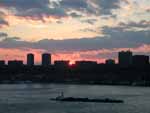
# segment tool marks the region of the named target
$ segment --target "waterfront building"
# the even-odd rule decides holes
[[[110,65],[115,64],[115,60],[111,59],[108,59],[105,61],[105,65],[106,64]]]
[[[8,62],[8,66],[15,67],[19,66],[23,66],[23,61],[21,60],[9,60]]]
[[[143,55],[134,55],[133,58],[133,65],[138,66],[148,65],[149,63],[149,56]]]
[[[69,60],[57,60],[59,61],[54,61],[54,65],[57,67],[63,68],[64,67],[68,67],[69,65]]]
[[[27,55],[27,66],[34,66],[34,54],[30,53],[28,54]]]
[[[47,66],[51,65],[51,54],[47,53],[43,53],[45,54],[42,54],[42,66]]]
[[[118,53],[120,54],[118,56],[119,64],[119,65],[123,67],[127,67],[131,65],[132,65],[132,52],[130,51],[122,51]]]
[[[91,68],[97,65],[97,62],[95,61],[77,61],[76,60],[75,65],[80,68],[86,68],[84,69],[88,68]]]

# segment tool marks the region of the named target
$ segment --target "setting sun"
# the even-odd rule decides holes
[[[71,66],[75,64],[75,62],[73,61],[69,61],[69,66]]]

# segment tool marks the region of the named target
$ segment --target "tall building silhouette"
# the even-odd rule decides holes
[[[34,54],[30,53],[28,54],[27,55],[27,65],[29,66],[33,66],[34,64]]]
[[[150,64],[149,63],[149,56],[143,55],[134,55],[133,58],[133,65],[136,66],[142,66]]]
[[[51,54],[47,53],[43,53],[45,54],[42,54],[42,66],[47,66],[51,65]]]
[[[130,51],[123,51],[119,52],[118,58],[119,56],[118,60],[119,58],[119,65],[125,67],[127,67],[131,65],[132,63],[132,52]]]

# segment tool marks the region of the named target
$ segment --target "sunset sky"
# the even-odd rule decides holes
[[[136,54],[143,54],[150,55],[150,0],[0,0],[0,60],[14,60],[14,59],[26,61],[26,54],[31,52],[35,54],[36,63],[40,63],[41,58],[41,54],[45,52],[52,53],[52,60],[69,60],[73,61],[78,60],[92,60],[102,62],[109,58],[117,59],[117,52],[122,50],[126,50],[130,49]]]

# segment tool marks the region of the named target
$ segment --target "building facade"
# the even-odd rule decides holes
[[[30,53],[28,54],[27,55],[27,66],[34,66],[34,54]]]
[[[119,65],[123,67],[127,67],[131,65],[132,65],[132,52],[130,51],[122,51],[118,53],[120,54],[118,56],[119,64]]]
[[[42,66],[47,66],[51,65],[51,54],[47,53],[43,53],[45,54],[42,54]]]
[[[64,61],[65,60],[61,60],[59,61],[55,61],[54,64],[56,67],[65,68],[63,67],[68,67],[69,65],[69,61],[68,60]]]
[[[149,63],[149,56],[143,55],[134,55],[133,58],[133,65],[135,66],[139,66],[148,65]]]
[[[111,59],[108,59],[105,61],[105,65],[106,64],[110,65],[115,64],[115,60]]]
[[[75,64],[77,67],[85,69],[92,68],[97,65],[97,62],[95,61],[76,61]]]
[[[12,60],[8,61],[8,66],[15,67],[19,66],[23,66],[23,61],[19,60]]]

